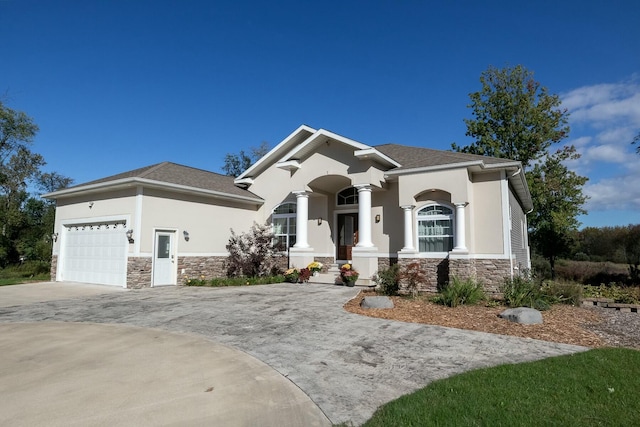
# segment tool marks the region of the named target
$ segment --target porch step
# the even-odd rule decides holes
[[[343,284],[339,274],[339,270],[335,271],[337,272],[321,273],[316,276],[311,276],[309,279],[309,283],[326,284],[330,284],[341,285]],[[377,284],[370,279],[359,278],[356,282],[355,287],[373,287]]]

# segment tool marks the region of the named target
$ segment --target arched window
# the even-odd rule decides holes
[[[450,252],[453,248],[454,235],[453,224],[453,210],[443,205],[433,204],[420,209],[417,214],[418,246],[420,252]]]
[[[295,244],[296,238],[296,211],[297,207],[296,203],[287,202],[280,205],[273,210],[272,217],[273,232],[277,241],[277,244],[281,250],[285,250]]]
[[[343,190],[337,194],[337,205],[358,205],[358,193],[357,189],[353,187],[348,188]]]

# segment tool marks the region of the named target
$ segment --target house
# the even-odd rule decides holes
[[[224,276],[230,230],[246,232],[254,222],[272,224],[277,239],[289,250],[289,265],[302,267],[314,260],[329,264],[351,261],[364,281],[391,263],[420,263],[429,281],[422,289],[432,289],[454,276],[479,278],[491,291],[501,280],[530,267],[526,215],[533,206],[521,164],[517,161],[393,144],[370,146],[323,129],[316,130],[303,124],[237,178],[165,162],[57,191],[43,196],[57,201],[51,278],[58,280],[140,287],[178,284],[183,276]]]

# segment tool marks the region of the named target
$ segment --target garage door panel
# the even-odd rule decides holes
[[[70,226],[65,230],[64,255],[62,274],[62,280],[123,286],[126,282],[126,272],[128,241],[126,237],[126,227],[124,222],[82,224]]]

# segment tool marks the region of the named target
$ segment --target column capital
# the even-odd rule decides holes
[[[363,191],[372,191],[372,186],[369,184],[356,184],[352,186],[358,190],[358,192]]]
[[[415,205],[401,205],[400,208],[406,211],[407,210],[411,210],[415,208]]]
[[[463,208],[467,206],[468,204],[469,206],[469,202],[457,202],[453,204],[458,208]]]
[[[309,197],[309,196],[311,193],[311,191],[303,190],[297,190],[290,192],[295,195],[297,196],[295,197]]]

